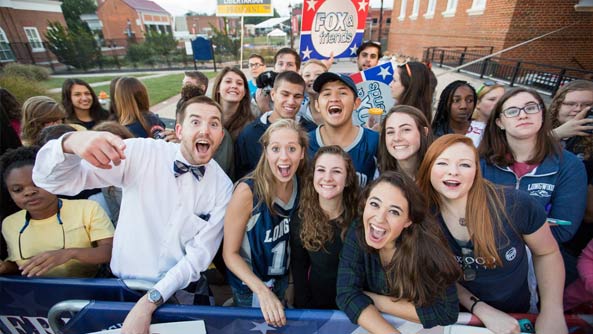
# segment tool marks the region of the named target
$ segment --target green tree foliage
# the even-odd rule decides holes
[[[223,26],[223,30],[217,29],[214,25],[210,24],[213,34],[211,40],[214,46],[216,46],[215,52],[218,54],[229,54],[235,57],[239,57],[240,47],[240,39],[234,39],[229,36],[226,27],[226,18]]]
[[[86,70],[94,66],[96,61],[100,58],[101,54],[100,49],[91,33],[84,28],[80,26],[67,30],[58,22],[49,22],[46,37],[50,51],[55,55],[61,63],[72,66],[76,68]]]
[[[97,9],[96,0],[62,0],[61,8],[68,27],[71,31],[76,28],[85,27],[85,29],[88,29],[87,25],[80,19],[80,15],[85,14],[94,14]]]
[[[146,35],[146,39],[145,43],[149,48],[153,50],[155,54],[160,55],[164,57],[169,67],[171,66],[170,61],[170,56],[175,50],[177,46],[177,43],[172,35],[168,33],[163,33],[156,31],[148,31]]]
[[[244,24],[258,24],[273,17],[273,18],[280,17],[280,16],[276,9],[274,7],[273,11],[273,15],[272,17],[266,16],[249,16],[244,18]]]

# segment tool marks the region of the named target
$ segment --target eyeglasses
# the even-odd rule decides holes
[[[25,222],[22,228],[20,229],[18,239],[19,255],[22,260],[26,260],[30,259],[35,255],[29,256],[31,257],[24,257],[22,251],[21,241],[22,235],[27,228],[29,226],[31,217],[30,216],[29,212],[27,212],[25,218]],[[62,200],[58,198],[58,206],[57,217],[58,223],[60,226],[62,230],[62,244],[63,244],[61,248],[59,249],[65,249],[65,232],[63,224],[60,213],[62,205]]]
[[[528,103],[530,104],[526,104],[523,108],[515,107],[511,107],[506,109],[501,112],[503,113],[505,117],[509,118],[513,118],[519,116],[520,112],[523,111],[527,114],[535,114],[541,111],[541,107],[539,104],[535,103]]]
[[[562,102],[561,104],[572,109],[573,109],[578,106],[579,109],[591,107],[593,106],[593,102]]]
[[[475,263],[475,262],[473,250],[472,248],[461,247],[462,255],[462,263],[463,277],[464,281],[474,281],[477,275],[476,271],[472,266],[471,268],[471,264]]]
[[[264,66],[264,64],[260,63],[250,63],[247,65],[251,68],[255,68],[253,69],[258,68]]]
[[[497,82],[492,80],[489,80],[482,83],[482,84],[476,92],[476,94],[479,94],[485,87],[489,87],[497,85],[501,85],[501,84]]]

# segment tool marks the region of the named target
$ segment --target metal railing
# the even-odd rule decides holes
[[[470,65],[458,71],[479,76],[481,78],[487,77],[499,81],[507,83],[511,87],[518,85],[533,88],[542,93],[553,96],[560,87],[569,82],[578,79],[584,79],[589,80],[593,79],[593,71],[543,64],[499,57],[493,57]],[[455,68],[462,65],[479,59],[487,55],[492,53],[493,49],[488,53],[476,52],[470,48],[464,50],[463,48],[435,47],[429,47],[424,49],[423,56],[425,61],[429,61],[435,65],[441,67]]]

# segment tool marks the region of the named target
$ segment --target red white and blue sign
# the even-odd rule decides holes
[[[300,53],[302,61],[305,62],[310,59],[328,59],[333,52],[334,58],[348,58],[356,56],[356,51],[361,44],[363,39],[364,29],[369,6],[369,0],[305,0],[304,4],[300,44]]]
[[[391,62],[387,62],[360,72],[354,73],[350,75],[357,87],[358,97],[362,100],[359,108],[353,112],[353,124],[360,125],[367,123],[368,113],[368,109],[373,108],[379,108],[383,109],[385,114],[396,102],[391,93],[390,84],[393,78],[394,71],[394,67]]]

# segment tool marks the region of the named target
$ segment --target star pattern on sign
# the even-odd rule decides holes
[[[262,334],[266,334],[268,330],[276,330],[276,328],[268,326],[269,325],[265,322],[260,323],[252,321],[251,322],[255,327],[250,330],[251,331],[258,331],[262,333]]]
[[[349,48],[351,52],[351,55],[356,55],[357,50],[358,48],[356,44],[353,44],[353,46]]]
[[[302,56],[303,54],[302,59],[304,60],[312,57],[309,55],[312,53],[312,49],[311,51],[308,46],[307,46],[305,50],[302,51]]]
[[[389,69],[385,67],[381,67],[380,70],[380,72],[376,75],[381,76],[384,81],[386,77],[392,75],[389,71]]]
[[[318,0],[307,0],[306,3],[307,1],[308,9],[306,10],[312,10],[314,11]]]
[[[359,8],[358,11],[364,11],[366,7],[368,4],[369,3],[364,0],[360,1],[358,3]]]

